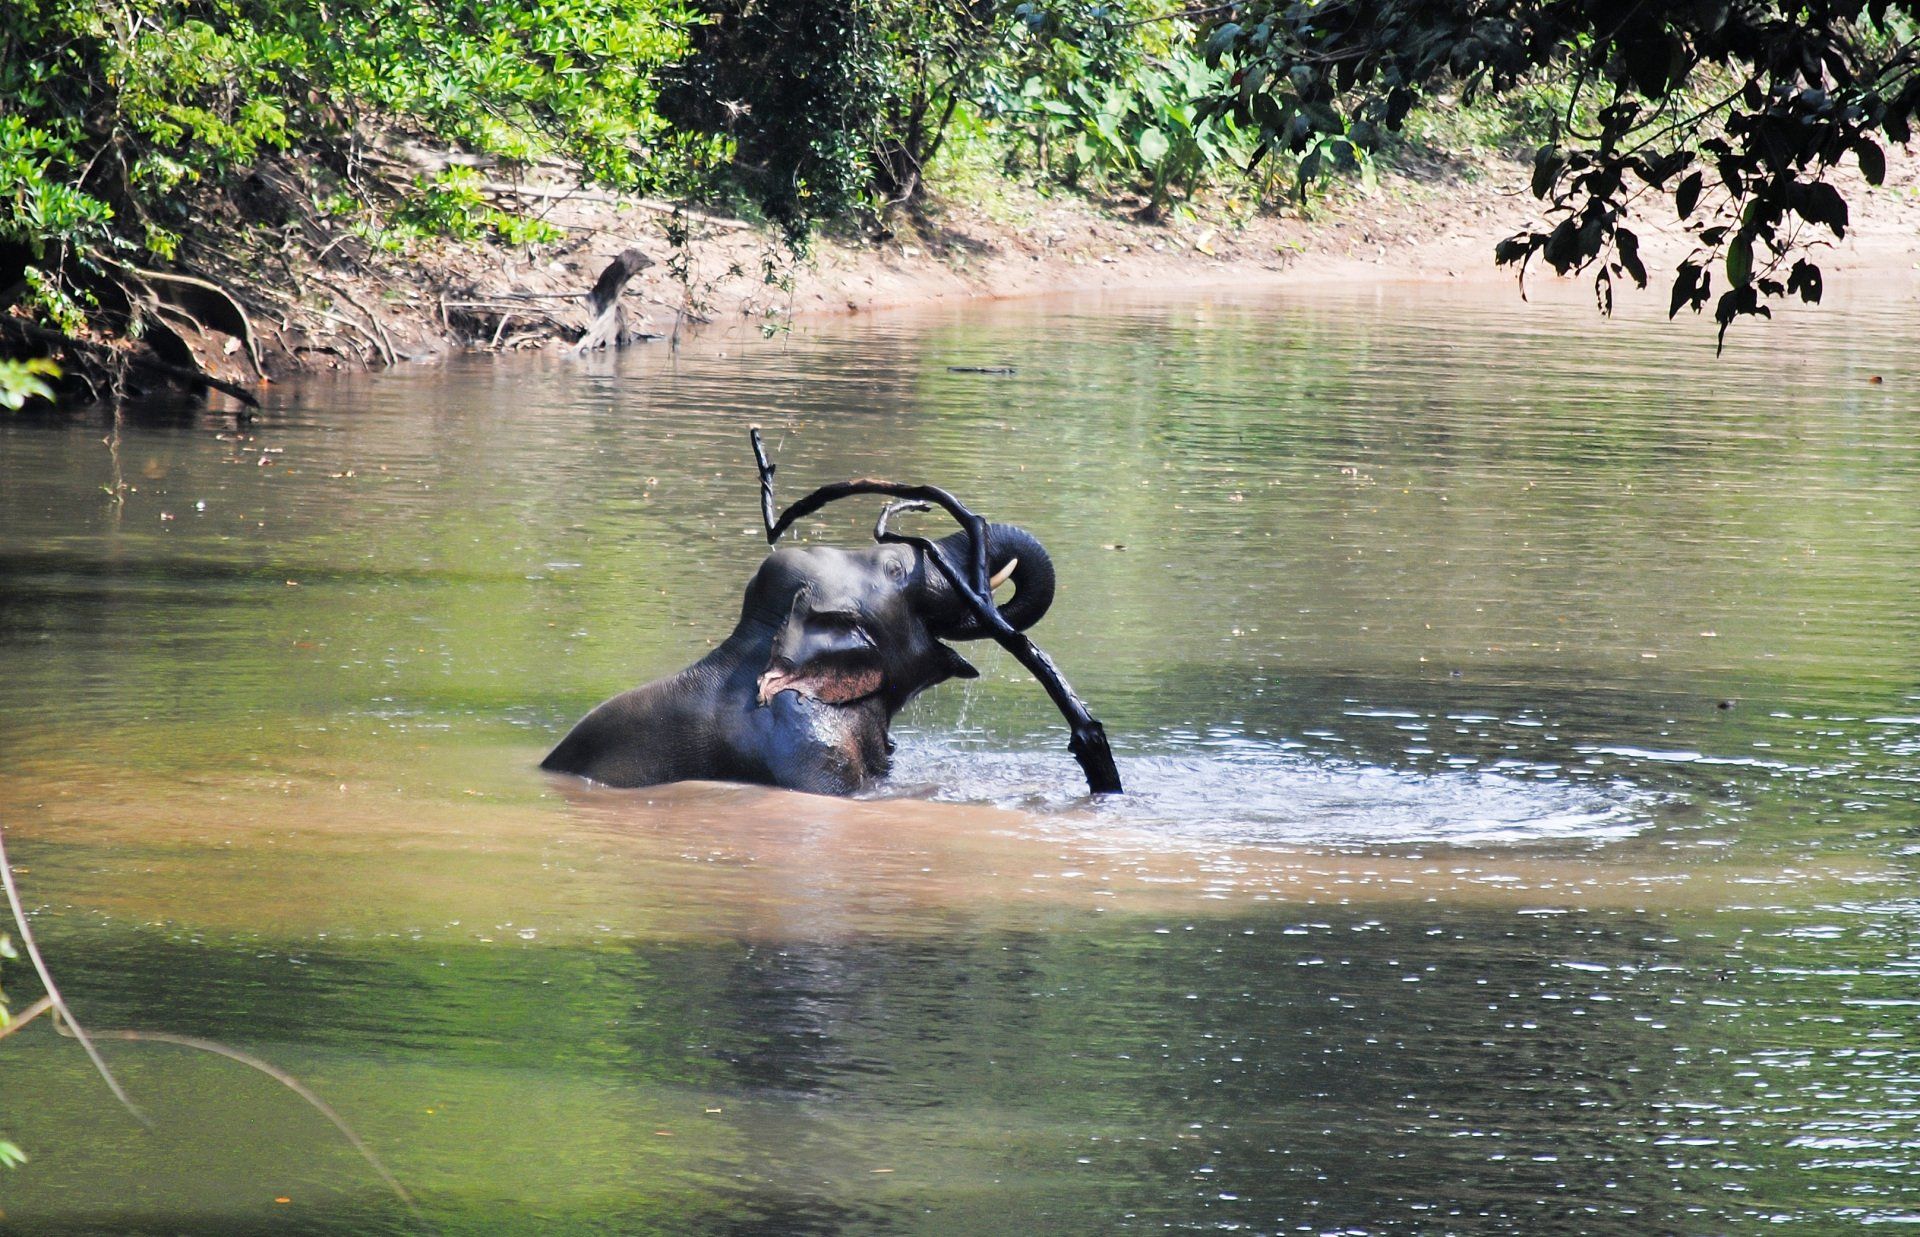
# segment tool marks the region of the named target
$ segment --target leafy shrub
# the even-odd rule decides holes
[[[694,33],[698,49],[665,97],[666,112],[687,128],[725,133],[737,142],[738,156],[726,173],[734,185],[797,240],[814,220],[869,214],[891,202],[913,201],[925,191],[925,169],[939,151],[951,123],[1002,49],[1004,24],[993,0],[732,0],[714,0],[710,22]]]
[[[523,162],[549,157],[579,161],[590,178],[617,189],[642,192],[683,187],[728,151],[720,136],[673,130],[655,106],[662,73],[690,50],[689,28],[702,18],[681,0],[463,0],[445,5],[402,0],[328,5],[321,0],[21,0],[0,10],[0,284],[44,320],[70,333],[83,326],[85,275],[102,259],[170,260],[190,222],[188,188],[233,177],[268,153],[307,145],[344,170],[364,118],[376,117],[452,146]],[[404,192],[397,211],[410,226],[468,237],[488,231],[514,241],[550,239],[551,231],[477,203],[474,185],[444,177]],[[358,210],[380,206],[362,184],[347,177],[344,191]]]
[[[987,91],[993,110],[1027,140],[1039,171],[1070,186],[1090,182],[1101,187],[1138,184],[1147,191],[1156,212],[1249,156],[1252,147],[1229,116],[1203,114],[1199,104],[1225,87],[1225,74],[1208,66],[1191,48],[1191,27],[1182,21],[1156,21],[1116,4],[1048,4],[1025,2],[1011,9],[1018,37],[1008,57],[992,76]]]
[[[871,160],[884,86],[873,59],[873,11],[858,0],[793,0],[775,5],[748,0],[717,0],[709,9],[710,20],[693,31],[695,51],[665,92],[662,106],[681,128],[724,134],[735,143],[736,158],[726,172],[735,187],[798,240],[813,219],[855,212],[870,203]]]
[[[1713,304],[1721,336],[1740,316],[1772,316],[1767,300],[1820,300],[1822,271],[1807,254],[1820,231],[1842,240],[1849,225],[1848,202],[1827,176],[1849,159],[1872,186],[1886,176],[1885,143],[1907,144],[1920,120],[1920,7],[1911,0],[1848,0],[1812,6],[1780,3],[1595,6],[1525,0],[1485,9],[1396,0],[1334,0],[1313,4],[1253,0],[1211,10],[1206,54],[1234,74],[1205,106],[1259,128],[1261,149],[1300,151],[1327,138],[1365,146],[1402,125],[1419,99],[1457,83],[1502,94],[1532,86],[1544,73],[1571,81],[1566,121],[1588,100],[1590,123],[1553,122],[1536,155],[1531,190],[1545,205],[1546,225],[1523,229],[1497,246],[1496,262],[1525,265],[1537,259],[1562,274],[1591,271],[1601,312],[1610,311],[1615,279],[1649,282],[1633,221],[1635,201],[1648,191],[1669,193],[1694,250],[1675,267],[1669,314]],[[1727,89],[1690,99],[1698,84],[1717,78]]]
[[[396,222],[417,235],[445,236],[464,241],[492,236],[512,245],[551,243],[563,237],[561,230],[537,218],[511,214],[493,205],[482,192],[482,179],[475,169],[455,166],[419,183],[417,196],[396,213]]]

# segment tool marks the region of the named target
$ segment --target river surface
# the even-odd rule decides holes
[[[415,1213],[317,1110],[262,1072],[177,1042],[101,1042],[153,1129],[141,1129],[46,1019],[0,1043],[0,1133],[32,1158],[0,1178],[0,1227],[24,1233],[1714,1233],[1920,1222],[1920,323],[1910,288],[1738,330],[1717,360],[1708,323],[1666,323],[1646,304],[1604,323],[1584,298],[1389,286],[1276,295],[1050,301],[821,324],[769,341],[746,329],[585,363],[467,361],[284,389],[254,424],[202,409],[140,409],[125,420],[0,418],[0,817],[43,950],[82,1022],[217,1041],[285,1071],[334,1108],[414,1199]],[[1057,713],[1010,657],[973,644],[984,678],[936,688],[901,717],[896,775],[879,795],[848,802],[717,783],[609,792],[538,773],[541,753],[597,699],[690,663],[726,632],[764,547],[746,428],[764,423],[785,499],[849,475],[934,482],[1046,539],[1062,574],[1058,603],[1034,634],[1109,728],[1130,794],[1088,801]],[[806,523],[808,540],[864,543],[874,506],[851,502]],[[15,1011],[39,993],[24,962],[5,963]]]

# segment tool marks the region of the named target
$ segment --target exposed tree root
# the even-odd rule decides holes
[[[200,394],[210,389],[226,394],[250,407],[259,407],[259,398],[243,384],[209,374],[204,369],[163,359],[157,352],[130,341],[110,341],[79,338],[20,319],[0,319],[0,349],[53,356],[62,364],[62,383],[84,391],[94,402],[113,403],[166,390]]]
[[[257,378],[265,378],[258,337],[244,308],[230,292],[212,281],[185,274],[144,269],[121,263],[108,263],[111,267],[141,287],[144,305],[150,307],[149,315],[170,309],[185,314],[200,332],[218,331],[239,340]]]
[[[61,402],[107,404],[215,390],[255,406],[260,386],[292,371],[376,368],[441,355],[453,346],[507,352],[558,343],[582,354],[655,336],[636,302],[667,308],[677,323],[711,321],[704,297],[721,281],[746,279],[753,260],[742,255],[755,225],[677,204],[584,188],[579,166],[544,160],[510,170],[494,158],[426,147],[404,135],[365,131],[343,163],[312,154],[268,154],[251,170],[200,188],[183,205],[187,220],[170,261],[138,265],[116,252],[39,253],[0,241],[0,356],[52,356],[62,365]],[[510,216],[536,215],[558,229],[563,238],[522,245],[485,231],[465,240],[429,236],[397,210],[419,200],[419,181],[454,168],[483,169],[477,190]],[[86,320],[62,329],[40,289],[49,281]],[[711,245],[728,258],[710,280],[695,277],[692,250]],[[769,250],[758,258],[765,286],[778,288],[782,261]],[[656,233],[674,250],[672,259],[648,257]],[[360,204],[342,215],[343,198]]]
[[[151,270],[97,255],[92,262],[69,262],[68,283],[96,306],[89,319],[87,336],[75,336],[7,310],[22,299],[27,285],[22,280],[0,296],[0,353],[30,354],[51,353],[62,365],[65,386],[109,402],[170,389],[196,394],[215,389],[255,407],[259,401],[250,388],[266,380],[259,337],[245,308],[220,284],[188,274]]]

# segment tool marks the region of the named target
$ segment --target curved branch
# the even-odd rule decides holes
[[[820,487],[774,516],[773,476],[778,466],[768,461],[757,425],[749,430],[760,478],[764,522],[770,546],[798,520],[838,500],[863,494],[876,494],[945,509],[970,536],[969,571],[977,591],[986,592],[990,575],[987,563],[987,521],[973,512],[947,491],[935,486],[913,485],[868,478],[835,483]]]
[[[940,487],[906,484],[875,479],[860,479],[823,486],[790,506],[776,518],[772,480],[775,466],[768,461],[757,426],[749,430],[760,479],[763,514],[770,545],[797,520],[839,499],[874,493],[896,499],[884,508],[873,531],[877,542],[916,546],[964,600],[990,636],[1036,677],[1067,721],[1072,735],[1069,745],[1094,794],[1122,794],[1123,786],[1102,724],[1092,716],[1048,655],[1005,619],[994,600],[987,560],[987,521]],[[928,538],[891,532],[886,525],[892,516],[936,506],[948,511],[969,535],[970,552],[965,574]]]
[[[265,373],[256,332],[245,310],[234,296],[219,284],[201,278],[180,273],[146,269],[112,258],[100,257],[102,263],[116,268],[147,284],[168,284],[201,292],[211,298],[236,320],[241,330],[235,333],[241,340],[257,377],[264,377]]]
[[[94,1031],[95,1038],[166,1043],[215,1054],[250,1067],[268,1076],[292,1091],[330,1122],[416,1218],[423,1218],[415,1202],[399,1181],[339,1113],[292,1075],[252,1055],[212,1040],[169,1033],[124,1029],[110,1029]]]
[[[930,540],[906,534],[887,533],[880,541],[919,547],[966,602],[992,637],[1036,677],[1068,722],[1071,734],[1069,750],[1082,768],[1092,794],[1123,794],[1123,786],[1102,724],[1092,716],[1050,657],[1024,634],[1011,626],[1000,612],[989,591],[981,592],[969,587]]]
[[[0,832],[0,878],[24,947],[47,993],[0,1030],[2,1039],[52,1010],[54,1029],[61,1035],[78,1041],[121,1103],[149,1130],[154,1123],[128,1098],[92,1043],[94,1039],[164,1042],[215,1054],[258,1070],[294,1092],[330,1122],[416,1218],[423,1218],[408,1192],[339,1113],[293,1076],[254,1056],[215,1041],[170,1033],[123,1029],[85,1031],[73,1017],[38,950],[18,893],[4,847],[4,834]]]
[[[788,507],[771,528],[770,542],[800,519],[835,501],[864,494],[878,494],[945,509],[968,534],[970,550],[967,566],[971,591],[985,592],[990,575],[987,560],[987,521],[960,503],[958,499],[939,487],[907,484],[868,478],[825,485]],[[936,551],[936,555],[944,562],[944,555]]]
[[[63,1021],[78,1041],[110,1090],[125,1108],[144,1126],[151,1129],[153,1124],[143,1111],[130,1099],[66,1004],[37,946],[14,880],[12,869],[5,848],[4,831],[0,829],[0,880],[21,938],[21,943],[44,987],[47,999],[56,1015],[56,1025]]]

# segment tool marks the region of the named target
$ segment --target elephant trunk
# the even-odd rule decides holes
[[[1051,558],[1038,539],[1026,530],[1013,525],[993,523],[987,526],[987,554],[989,574],[996,576],[1011,563],[1014,594],[998,609],[1014,630],[1024,631],[1042,618],[1053,601],[1056,578]],[[985,636],[988,631],[964,600],[953,593],[951,585],[933,568],[929,568],[929,588],[949,603],[945,608],[951,619],[938,625],[938,636],[950,639],[973,639]],[[968,534],[959,531],[935,543],[936,548],[964,579],[968,568],[970,549]]]

